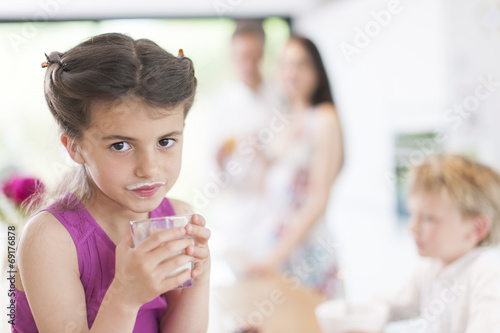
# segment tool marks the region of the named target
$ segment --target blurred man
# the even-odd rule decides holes
[[[260,153],[273,139],[276,130],[283,129],[282,119],[277,119],[279,97],[274,86],[264,79],[261,70],[265,41],[265,35],[261,22],[249,20],[239,21],[231,39],[231,49],[234,68],[237,79],[230,82],[224,87],[212,104],[213,112],[211,118],[209,151],[213,159],[208,172],[208,178],[201,192],[209,209],[207,214],[212,215],[211,220],[219,224],[229,251],[237,258],[239,252],[246,254],[250,252],[258,258],[267,253],[264,236],[271,233],[269,223],[254,221],[248,224],[248,217],[252,211],[261,206],[260,184],[265,164]],[[255,239],[259,239],[259,244],[255,244]]]
[[[231,172],[231,187],[237,186],[239,192],[254,192],[258,183],[254,181],[258,174],[258,163],[255,151],[263,140],[259,140],[259,136],[263,136],[261,132],[271,127],[269,123],[273,113],[279,105],[276,90],[273,85],[263,79],[261,72],[261,67],[264,51],[265,35],[261,22],[252,20],[239,21],[232,37],[231,44],[232,57],[237,80],[228,84],[222,91],[214,104],[215,108],[215,116],[213,120],[213,127],[217,132],[215,159],[220,170],[226,170],[230,161],[240,172]]]
[[[254,141],[260,129],[265,128],[268,124],[272,109],[277,107],[277,95],[273,86],[262,79],[261,66],[263,58],[265,41],[265,34],[260,21],[239,21],[231,41],[232,57],[238,81],[232,82],[224,89],[217,106],[219,114],[217,127],[220,131],[222,139],[216,157],[217,163],[223,169],[230,156],[237,154],[234,158],[244,163],[237,148],[241,151],[247,143],[245,140]]]
[[[233,34],[231,44],[234,62],[236,66],[237,73],[241,81],[254,92],[258,92],[260,84],[262,83],[262,76],[260,72],[260,66],[263,58],[265,39],[265,33],[260,23],[253,21],[248,22],[240,22]]]

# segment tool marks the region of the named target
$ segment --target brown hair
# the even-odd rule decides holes
[[[491,227],[488,235],[477,245],[496,245],[500,243],[500,175],[487,166],[471,160],[462,156],[451,154],[446,154],[432,157],[412,169],[410,173],[410,193],[414,193],[420,191],[428,191],[439,192],[445,189],[464,217],[475,217],[482,215],[488,217],[491,223]]]
[[[100,103],[119,103],[131,98],[135,98],[153,107],[154,112],[164,113],[179,106],[184,106],[185,117],[193,104],[197,84],[192,61],[180,52],[177,58],[147,38],[135,40],[125,35],[117,33],[109,33],[95,36],[63,53],[52,52],[42,66],[47,67],[44,90],[47,104],[61,131],[71,138],[76,140],[81,138],[84,130],[90,126],[93,107]],[[76,173],[69,174],[56,192],[60,195],[69,192],[73,193],[83,202],[91,201],[92,195],[84,165]]]
[[[315,44],[310,40],[304,37],[294,34],[289,40],[295,41],[302,45],[307,52],[311,58],[315,70],[318,76],[317,85],[316,89],[311,97],[311,102],[314,107],[322,103],[327,102],[334,104],[333,96],[332,96],[330,84],[322,59],[318,50]]]
[[[237,26],[234,32],[233,31],[232,39],[239,36],[248,35],[254,35],[260,38],[263,44],[265,41],[265,32],[262,26],[262,20],[246,19],[241,19],[236,21]]]

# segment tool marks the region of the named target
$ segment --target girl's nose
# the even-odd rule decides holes
[[[159,165],[160,161],[158,157],[156,152],[152,151],[153,152],[144,152],[143,154],[139,154],[137,158],[135,171],[135,175],[140,178],[149,179],[154,179],[158,175],[159,171]]]

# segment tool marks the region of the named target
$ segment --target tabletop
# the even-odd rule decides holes
[[[209,332],[226,333],[235,333],[244,328],[254,327],[258,328],[258,333],[278,333],[282,332],[291,333],[321,333],[320,328],[315,317],[314,310],[324,299],[322,295],[317,292],[298,286],[294,281],[283,276],[275,275],[270,275],[262,277],[253,278],[238,282],[232,285],[214,288],[211,295],[211,320]]]

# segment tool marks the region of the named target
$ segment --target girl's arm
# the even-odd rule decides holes
[[[210,254],[207,242],[210,237],[210,231],[205,227],[206,221],[199,215],[192,215],[191,223],[186,226],[187,234],[195,237],[195,244],[188,247],[185,252],[197,259],[194,264],[191,276],[195,281],[193,286],[182,289],[181,291],[175,290],[166,293],[168,307],[161,323],[161,332],[206,333],[208,325],[209,287],[210,265]],[[189,206],[183,202],[171,199],[171,202],[177,214],[192,214],[193,212]]]
[[[70,235],[54,216],[47,212],[42,212],[31,219],[24,229],[18,248],[18,262],[22,288],[26,294],[39,332],[88,332],[85,293],[80,278],[76,248]],[[120,296],[118,293],[108,306],[108,316],[106,321],[101,323],[101,332],[108,331],[106,327],[112,327],[115,332],[131,332],[134,324],[138,308],[127,305],[119,300]],[[96,326],[93,331],[99,332]]]
[[[286,259],[294,248],[300,243],[314,224],[325,212],[328,202],[330,190],[342,167],[343,163],[343,143],[340,123],[333,105],[329,103],[326,103],[317,107],[318,117],[317,122],[318,126],[318,130],[315,134],[314,143],[314,151],[311,163],[308,188],[305,201],[299,210],[293,213],[291,222],[285,233],[276,246],[270,258],[265,262],[249,268],[249,273],[259,273],[270,270],[277,266],[280,262]]]
[[[20,289],[25,291],[39,332],[89,332],[86,308],[85,292],[81,283],[75,244],[67,231],[54,216],[47,212],[42,212],[34,217],[27,225],[20,240],[18,252],[18,261],[20,276]],[[189,278],[189,274],[182,274],[177,277],[153,283],[151,279],[155,270],[175,269],[180,263],[161,259],[168,257],[171,252],[182,250],[189,245],[187,240],[171,241],[185,234],[184,228],[177,228],[156,234],[136,248],[131,248],[131,234],[127,235],[117,247],[117,262],[116,276],[106,294],[90,332],[117,333],[132,332],[140,306],[156,296],[181,284]],[[194,259],[185,254],[182,259],[187,262]],[[160,243],[169,243],[161,248]]]

